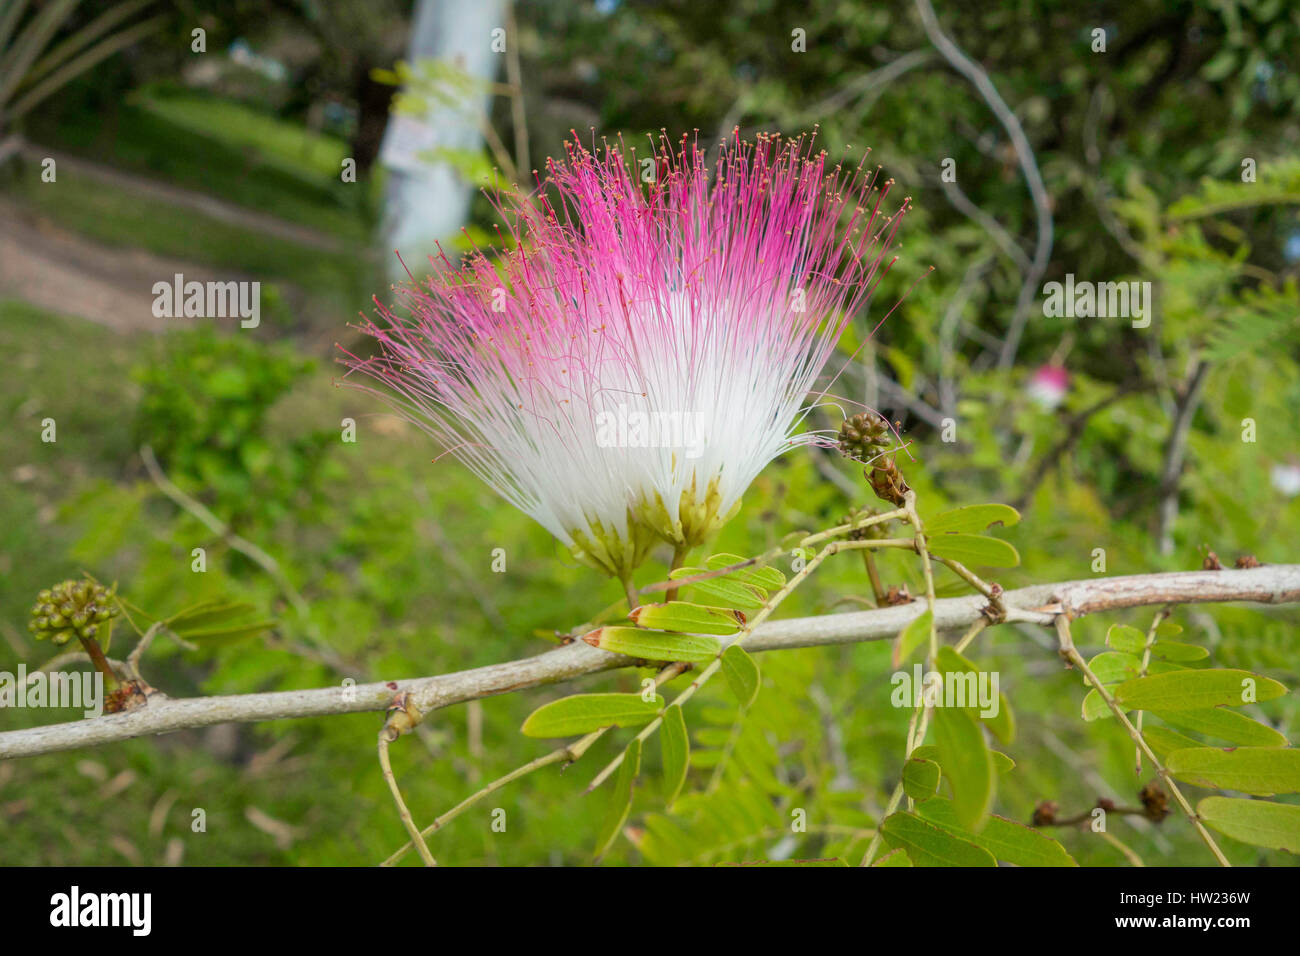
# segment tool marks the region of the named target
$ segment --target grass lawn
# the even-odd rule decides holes
[[[240,227],[129,189],[119,188],[69,170],[60,170],[57,182],[34,187],[13,181],[3,188],[10,197],[31,207],[67,228],[112,246],[142,248],[161,255],[295,284],[314,298],[323,299],[335,305],[340,318],[352,314],[367,301],[375,285],[364,254],[322,251],[262,234],[253,229]]]
[[[344,241],[365,242],[372,231],[371,198],[379,195],[378,183],[342,183],[339,164],[348,149],[340,139],[308,130],[237,102],[171,85],[154,85],[137,90],[105,115],[90,110],[74,97],[57,98],[28,124],[28,137],[36,142],[198,191],[316,229]]]

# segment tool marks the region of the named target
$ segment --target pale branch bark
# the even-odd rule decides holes
[[[636,664],[633,659],[594,648],[579,640],[533,657],[449,674],[397,681],[268,693],[172,699],[155,692],[141,710],[78,721],[0,733],[0,759],[26,757],[230,722],[252,722],[387,710],[400,691],[410,692],[410,701],[421,714],[462,702],[513,692]],[[1038,585],[1005,592],[1006,621],[1052,625],[1057,614],[1075,618],[1088,613],[1146,606],[1243,601],[1271,604],[1300,603],[1300,565],[1266,565],[1256,569],[1154,573]],[[900,606],[762,623],[745,642],[746,650],[757,652],[892,639],[924,609],[924,600]],[[963,631],[982,617],[988,599],[978,594],[935,601],[935,626],[941,631]]]

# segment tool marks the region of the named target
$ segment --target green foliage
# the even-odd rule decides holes
[[[136,15],[149,5],[147,0],[127,0],[113,5],[89,22],[78,25],[56,41],[61,30],[73,21],[80,0],[53,0],[25,15],[27,3],[14,1],[0,10],[0,120],[6,125],[22,117],[69,82],[102,61],[156,31],[164,20],[159,15],[140,20]],[[0,125],[0,133],[7,131],[5,125]]]
[[[953,831],[939,826],[908,812],[900,812],[892,815],[883,822],[881,828],[886,844],[896,849],[903,849],[911,860],[920,866],[992,867],[997,863],[992,854],[966,838],[971,835],[966,830]]]
[[[1295,854],[1300,846],[1300,806],[1263,801],[1220,797],[1203,798],[1197,805],[1197,814],[1208,826],[1225,835],[1248,844]]]
[[[752,705],[761,688],[761,677],[758,665],[742,646],[729,645],[721,655],[721,670],[732,692],[742,707],[746,708]]]
[[[640,726],[652,720],[664,706],[664,699],[657,695],[647,700],[639,694],[606,694],[572,695],[546,704],[534,711],[523,724],[522,732],[529,737],[560,737],[584,734],[607,727]]]
[[[277,448],[267,437],[267,416],[272,408],[300,379],[316,370],[318,365],[283,350],[273,350],[239,335],[222,336],[207,327],[172,334],[159,361],[140,367],[135,377],[144,390],[134,429],[140,443],[151,443],[168,472],[183,485],[203,489],[216,511],[238,527],[257,515],[274,520],[290,513],[310,513],[326,453],[336,436],[320,428]]]
[[[584,636],[584,642],[601,649],[639,659],[665,661],[708,662],[718,655],[720,646],[716,638],[705,635],[693,635],[658,632],[632,627],[603,627]]]

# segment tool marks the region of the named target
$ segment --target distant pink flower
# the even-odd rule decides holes
[[[363,329],[377,340],[378,355],[345,360],[389,387],[388,399],[509,501],[534,518],[585,561],[623,578],[642,561],[656,536],[685,549],[699,544],[735,511],[746,488],[767,463],[791,446],[825,440],[818,432],[799,432],[807,398],[847,324],[893,262],[884,256],[902,217],[879,212],[890,183],[876,187],[876,172],[830,168],[810,140],[760,136],[756,143],[731,142],[708,164],[704,152],[684,137],[674,151],[665,139],[646,158],[614,146],[594,153],[573,142],[564,161],[547,161],[547,178],[532,197],[511,190],[496,199],[509,231],[507,250],[492,261],[478,252],[421,285],[399,290],[399,308],[378,307],[379,320]]]
[[[1050,364],[1039,367],[1033,374],[1028,389],[1029,397],[1042,407],[1049,410],[1054,409],[1060,405],[1068,392],[1069,382],[1069,373],[1063,366]]]

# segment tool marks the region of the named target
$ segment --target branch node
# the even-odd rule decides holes
[[[383,737],[390,742],[412,731],[422,720],[424,716],[414,703],[412,696],[408,691],[403,691],[394,696],[388,708],[388,715],[384,725],[380,732]]]

